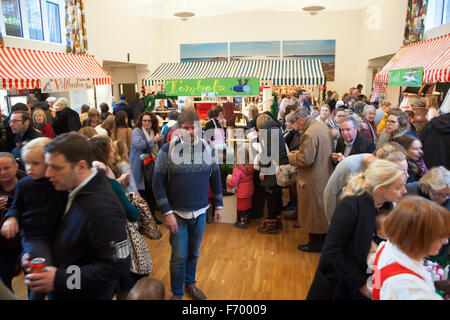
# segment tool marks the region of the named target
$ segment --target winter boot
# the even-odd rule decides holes
[[[257,230],[259,233],[268,234],[275,234],[278,232],[276,219],[266,219],[263,226],[258,228]]]
[[[241,214],[241,228],[246,229],[247,229],[248,221],[248,211],[243,211]]]
[[[241,211],[237,211],[236,220],[235,224],[234,225],[235,227],[240,228],[241,218],[242,216]]]

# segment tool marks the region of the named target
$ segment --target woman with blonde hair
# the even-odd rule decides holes
[[[370,274],[367,274],[367,260],[376,228],[376,219],[378,211],[391,207],[393,202],[398,202],[406,191],[404,186],[406,181],[406,172],[395,163],[385,160],[376,160],[363,172],[352,175],[344,188],[341,202],[336,206],[325,241],[318,267],[307,297],[308,301],[317,299],[328,300],[339,299],[366,300],[371,297],[371,290],[365,285]]]
[[[383,224],[384,232],[389,241],[381,243],[376,254],[374,263],[373,296],[373,300],[442,300],[441,296],[437,294],[433,280],[430,273],[423,267],[423,259],[428,256],[437,254],[441,248],[443,244],[447,244],[450,236],[450,211],[434,202],[418,196],[408,196],[401,200],[395,208],[388,216]]]
[[[36,109],[33,114],[32,117],[34,128],[38,130],[46,137],[51,139],[55,137],[55,135],[52,126],[48,123],[47,118],[45,112],[41,109]]]
[[[95,127],[95,128],[98,133],[99,134],[106,135],[110,137],[111,137],[112,133],[115,129],[115,116],[113,115],[109,115],[101,124]]]

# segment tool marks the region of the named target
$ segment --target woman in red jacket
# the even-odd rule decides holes
[[[48,124],[46,116],[44,111],[40,109],[36,109],[38,110],[35,110],[32,116],[34,125],[35,128],[41,132],[44,136],[49,138],[51,139],[55,137],[55,135],[53,129],[50,124]]]
[[[248,148],[245,148],[245,158],[238,156],[242,155],[238,152],[236,163],[233,170],[232,178],[227,181],[227,186],[232,188],[236,188],[237,206],[237,220],[235,226],[239,228],[245,229],[247,228],[248,212],[252,206],[252,198],[254,189],[253,180],[253,164],[248,164],[249,160],[249,152]],[[248,163],[246,164],[240,164],[242,163]]]

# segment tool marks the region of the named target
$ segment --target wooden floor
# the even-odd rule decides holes
[[[232,224],[222,223],[207,224],[205,233],[203,238],[197,270],[197,285],[207,296],[211,300],[258,300],[263,299],[296,300],[305,299],[316,269],[320,255],[316,253],[307,253],[297,250],[298,244],[307,242],[307,236],[302,230],[293,228],[294,221],[283,220],[283,230],[277,234],[261,234],[256,231],[257,227],[262,224],[263,219],[250,220],[249,228],[245,230],[235,228]],[[171,248],[169,242],[169,232],[165,226],[161,226],[163,237],[159,240],[148,240],[153,264],[153,271],[150,276],[159,279],[165,284],[167,298],[171,296],[170,287],[170,274],[169,267]],[[14,279],[13,286],[15,292],[22,300],[27,298],[23,275]]]

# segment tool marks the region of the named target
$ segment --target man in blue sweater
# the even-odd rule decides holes
[[[183,296],[183,285],[188,294],[193,298],[199,300],[206,300],[204,293],[195,286],[195,279],[196,269],[202,237],[205,229],[206,212],[209,207],[208,196],[209,187],[211,187],[215,209],[215,222],[220,221],[223,207],[220,172],[214,149],[207,141],[199,137],[198,133],[201,132],[198,115],[193,108],[184,108],[178,119],[179,130],[181,134],[179,138],[173,140],[162,147],[158,155],[154,172],[153,187],[155,197],[158,205],[164,215],[166,225],[170,231],[170,242],[172,249],[170,265],[172,300],[181,300]]]
[[[111,300],[117,281],[128,275],[130,268],[130,250],[125,227],[125,214],[123,208],[106,177],[104,171],[92,168],[91,164],[94,158],[93,146],[83,137],[77,133],[67,133],[57,137],[45,147],[46,152],[45,159],[48,166],[46,174],[56,190],[69,191],[67,203],[60,226],[53,244],[53,259],[55,267],[46,267],[45,272],[26,275],[26,284],[33,290],[39,292],[52,292],[55,299]]]

